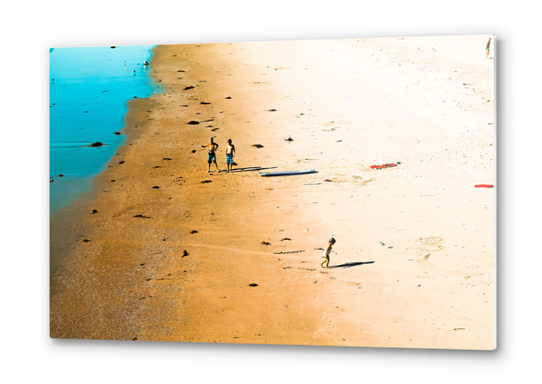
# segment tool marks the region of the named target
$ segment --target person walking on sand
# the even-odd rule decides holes
[[[226,154],[227,172],[229,173],[233,171],[233,159],[235,152],[235,147],[232,143],[231,139],[228,140],[228,145],[226,150]]]
[[[325,268],[328,269],[330,269],[329,265],[330,259],[330,255],[332,248],[333,244],[334,245],[336,241],[333,237],[331,238],[330,238],[326,247],[323,253],[323,256],[325,260],[321,263],[321,265],[324,269],[324,264],[326,264]]]
[[[486,59],[488,58],[490,51],[491,39],[490,37],[486,45]]]
[[[210,173],[210,166],[213,161],[216,167],[216,171],[219,173],[221,171],[219,171],[216,159],[216,150],[218,149],[219,145],[213,141],[213,140],[212,136],[209,140],[209,143],[205,145],[201,145],[202,148],[208,147],[208,173]]]

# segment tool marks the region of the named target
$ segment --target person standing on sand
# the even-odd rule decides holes
[[[231,139],[228,140],[228,145],[226,150],[226,154],[227,172],[229,173],[233,171],[233,159],[235,152],[235,147],[232,143]]]
[[[330,238],[326,247],[323,253],[323,257],[326,259],[321,263],[321,265],[323,268],[325,263],[326,264],[325,268],[328,269],[330,269],[329,265],[330,259],[330,255],[332,248],[333,244],[334,245],[336,241],[333,237],[331,238]]]
[[[490,52],[490,47],[491,39],[490,37],[486,45],[486,59],[487,59]]]
[[[218,149],[219,145],[213,141],[213,138],[209,138],[209,143],[205,145],[201,145],[202,148],[208,147],[208,173],[210,173],[210,166],[213,161],[216,167],[216,171],[219,173],[221,171],[219,171],[216,159],[216,150]]]

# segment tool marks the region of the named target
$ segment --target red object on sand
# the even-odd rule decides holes
[[[480,187],[487,188],[492,188],[495,186],[488,184],[479,184],[474,186],[476,187],[474,188],[482,188]]]
[[[371,165],[370,168],[375,169],[377,169],[391,167],[397,166],[397,164],[395,163],[386,163],[388,164],[380,165]]]

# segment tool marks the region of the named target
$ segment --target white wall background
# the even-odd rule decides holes
[[[540,14],[534,1],[495,2],[483,0],[425,1],[274,1],[211,0],[189,1],[52,1],[3,2],[1,27],[3,88],[0,95],[2,102],[1,194],[0,303],[1,377],[3,382],[107,383],[194,382],[254,383],[305,382],[442,383],[537,381],[541,338],[539,313],[541,269],[540,228],[540,162],[537,155],[541,152],[541,56],[537,30]],[[48,48],[64,46],[191,43],[269,40],[468,34],[496,33],[499,43],[499,126],[498,325],[498,350],[491,352],[328,348],[80,341],[55,341],[48,336]]]

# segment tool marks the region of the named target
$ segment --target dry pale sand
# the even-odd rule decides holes
[[[154,80],[163,84],[166,92],[130,102],[125,131],[129,143],[120,149],[88,195],[53,218],[51,232],[51,337],[206,342],[471,349],[494,349],[494,189],[474,188],[475,183],[494,184],[494,60],[484,58],[487,35],[458,37],[336,40],[158,46],[151,62]],[[226,142],[230,137],[236,146],[238,169],[233,173],[207,173],[206,150],[199,148],[212,136],[219,143],[218,166],[224,171]],[[270,171],[316,169],[318,173],[300,176],[261,178],[258,168]],[[331,235],[337,239],[329,271],[320,268],[322,249]],[[398,167],[381,170],[369,169],[380,160],[401,163]]]

